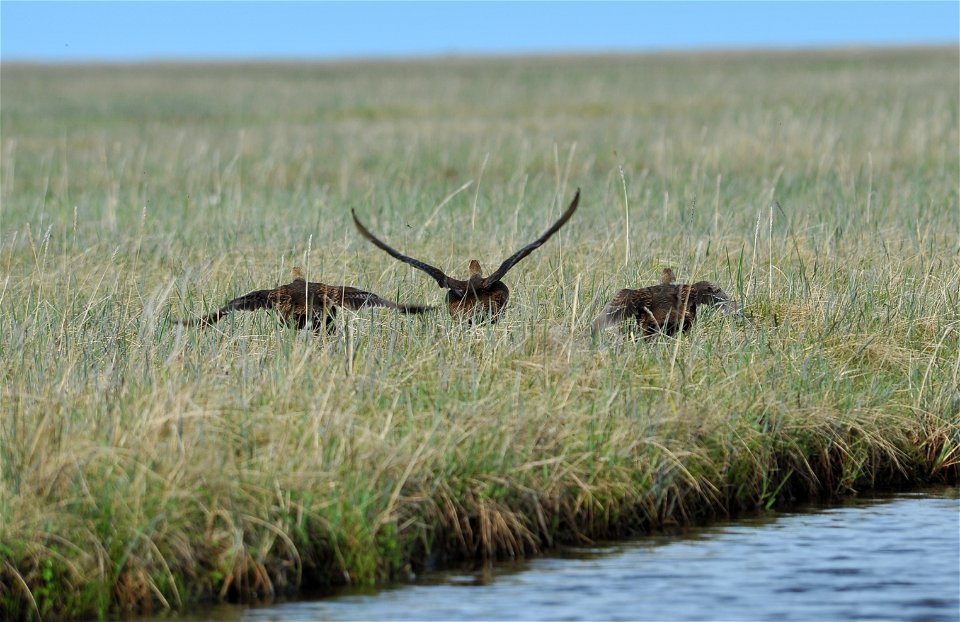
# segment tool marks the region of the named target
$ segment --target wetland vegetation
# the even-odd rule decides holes
[[[436,60],[321,64],[45,66],[3,64],[0,116],[0,618],[47,619],[182,607],[204,599],[258,599],[308,586],[375,584],[447,559],[527,556],[549,548],[870,488],[956,480],[960,466],[960,155],[958,50],[945,49]],[[510,272],[511,301],[498,323],[466,328],[445,313],[412,317],[381,310],[343,311],[330,335],[295,330],[269,314],[237,313],[202,331],[174,324],[251,290],[287,282],[294,264],[312,281],[348,284],[403,303],[441,304],[445,293],[429,278],[372,247],[352,227],[351,207],[381,236],[460,275],[469,256],[493,265],[556,221],[577,186],[583,190],[578,213],[548,242]],[[687,282],[714,280],[741,305],[751,321],[703,312],[690,332],[648,341],[619,328],[591,337],[590,325],[616,290],[655,284],[666,266]]]

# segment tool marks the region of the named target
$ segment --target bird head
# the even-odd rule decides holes
[[[733,300],[730,296],[715,283],[707,281],[701,281],[692,285],[692,300],[695,305],[706,305],[720,308],[725,315],[731,315],[739,312],[740,308],[737,302]]]
[[[479,287],[484,278],[482,272],[481,266],[478,260],[472,259],[469,263],[468,272],[469,270],[469,277],[468,281],[473,288]]]

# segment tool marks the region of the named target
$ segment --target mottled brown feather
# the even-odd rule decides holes
[[[341,307],[355,311],[367,307],[385,307],[407,314],[417,314],[432,310],[434,307],[419,305],[400,305],[363,290],[347,286],[338,286],[306,281],[299,267],[294,267],[293,272],[294,281],[270,290],[257,290],[232,300],[213,313],[197,318],[176,321],[181,324],[195,326],[206,326],[214,324],[233,311],[251,311],[263,309],[274,309],[287,324],[301,329],[306,327],[310,318],[315,331],[319,331],[321,326],[325,326],[328,331],[333,329],[337,308]]]
[[[677,332],[689,330],[696,318],[697,308],[701,306],[721,306],[726,314],[740,310],[735,302],[715,283],[703,281],[692,284],[675,284],[673,271],[668,268],[663,271],[660,284],[638,289],[623,289],[617,292],[593,324],[594,332],[613,326],[634,317],[644,335],[649,336],[660,333],[671,335]]]

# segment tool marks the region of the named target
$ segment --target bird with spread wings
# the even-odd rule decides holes
[[[436,280],[439,286],[448,290],[446,300],[449,311],[452,316],[470,320],[482,321],[487,319],[494,323],[500,318],[507,304],[509,296],[509,288],[501,280],[514,265],[541,246],[567,222],[578,207],[580,196],[579,187],[572,201],[560,218],[541,236],[509,257],[489,276],[484,277],[478,260],[472,259],[469,263],[469,276],[467,280],[455,279],[445,274],[442,270],[426,263],[402,254],[373,235],[359,220],[354,210],[351,210],[354,223],[361,235],[391,256],[426,273]]]
[[[264,309],[274,309],[286,323],[300,329],[306,328],[309,322],[316,333],[323,325],[329,333],[335,327],[334,320],[339,307],[355,311],[367,307],[385,307],[407,314],[420,314],[434,309],[434,307],[418,305],[400,305],[368,292],[352,287],[326,284],[317,282],[307,282],[300,267],[293,267],[293,282],[271,289],[257,290],[230,301],[216,311],[207,315],[177,322],[189,326],[208,326],[216,323],[233,311],[250,311]]]

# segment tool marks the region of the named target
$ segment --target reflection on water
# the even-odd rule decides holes
[[[475,571],[448,571],[423,575],[413,584],[367,593],[347,593],[322,600],[289,602],[263,608],[217,607],[193,615],[167,617],[179,620],[241,620],[251,622],[298,620],[454,620],[458,619],[539,620],[927,620],[960,621],[960,489],[945,489],[933,495],[917,494],[854,502],[829,509],[744,520],[686,531],[682,536],[653,536],[608,547],[567,550],[555,557],[489,566]]]

